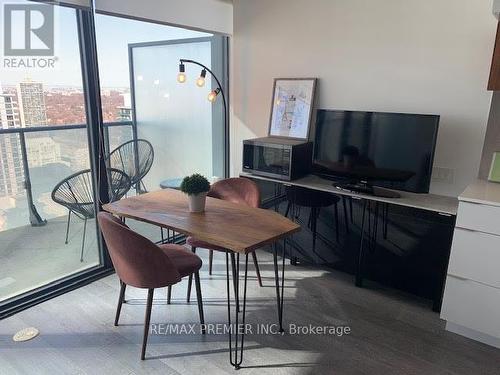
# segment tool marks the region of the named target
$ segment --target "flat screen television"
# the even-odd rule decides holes
[[[331,110],[318,110],[316,123],[313,168],[313,173],[327,178],[365,184],[367,186],[376,186],[418,193],[427,193],[429,189],[439,122],[439,115],[433,115]]]

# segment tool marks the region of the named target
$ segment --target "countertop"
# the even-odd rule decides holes
[[[491,205],[496,206],[500,206],[500,183],[490,182],[486,180],[482,180],[478,179],[473,183],[467,187],[467,188],[459,197],[460,201],[483,204]]]
[[[308,175],[299,179],[291,181],[285,181],[267,177],[259,176],[243,172],[239,176],[279,183],[286,185],[296,186],[333,193],[339,195],[350,196],[356,198],[361,198],[381,202],[431,211],[454,216],[457,214],[458,202],[458,198],[431,194],[421,194],[399,191],[401,198],[387,198],[347,191],[334,187],[332,181],[326,180],[314,175]]]

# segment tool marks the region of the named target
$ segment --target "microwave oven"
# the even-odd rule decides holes
[[[313,146],[312,142],[276,137],[264,137],[243,141],[243,164],[242,168],[244,172],[288,181],[296,179],[310,173],[312,162],[312,154]]]

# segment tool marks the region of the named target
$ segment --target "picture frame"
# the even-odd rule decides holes
[[[313,113],[313,109],[315,102],[315,94],[317,78],[275,78],[273,84],[273,88],[268,132],[268,136],[273,137],[302,140],[307,141],[309,138]]]
[[[488,177],[488,181],[500,183],[500,152],[494,152],[492,156],[492,160]]]

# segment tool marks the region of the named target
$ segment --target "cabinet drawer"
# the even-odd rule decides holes
[[[456,278],[452,276],[448,276],[446,282],[443,304],[441,314],[441,318],[459,325],[487,334],[491,336],[500,338],[500,289],[487,286],[473,281]]]
[[[500,236],[458,228],[456,228],[454,234],[452,247],[448,270],[448,274],[465,278],[484,283],[500,289]]]
[[[500,235],[500,207],[466,202],[460,202],[459,204],[457,216],[456,226],[463,228],[475,230],[495,234]]]

